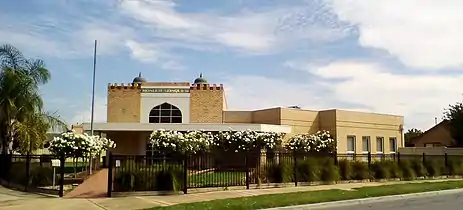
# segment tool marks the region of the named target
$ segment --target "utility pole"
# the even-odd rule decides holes
[[[95,97],[95,86],[96,68],[96,58],[97,44],[97,40],[95,40],[94,45],[93,65],[93,74],[92,91],[91,110],[91,121],[90,128],[91,136],[95,135],[94,134],[94,115]],[[93,158],[95,157],[91,156],[89,161],[90,163],[89,173],[92,174],[93,160]]]

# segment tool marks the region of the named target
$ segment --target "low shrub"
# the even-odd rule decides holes
[[[424,162],[420,159],[412,159],[411,161],[412,167],[417,177],[423,177],[427,176],[427,170],[423,163]]]
[[[183,182],[183,170],[180,169],[175,167],[176,168],[172,167],[157,172],[155,176],[156,180],[155,187],[156,190],[165,191],[172,191],[176,192],[181,190],[184,183]]]
[[[344,160],[339,160],[338,163],[340,178],[343,180],[348,180],[352,179],[352,166],[349,160],[343,159]]]
[[[316,160],[312,158],[308,158],[304,160],[298,160],[297,165],[297,181],[302,182],[308,182],[319,181],[320,179],[320,168],[319,164]]]
[[[352,178],[355,180],[360,180],[369,179],[370,177],[368,163],[363,161],[353,161],[351,162],[352,166]]]
[[[273,183],[285,183],[292,182],[294,177],[293,172],[293,166],[287,162],[281,161],[280,163],[276,163],[270,164],[269,169],[268,167],[267,174],[268,182]]]
[[[445,168],[445,164],[440,161],[436,160],[427,160],[424,165],[426,169],[427,173],[427,175],[432,177],[441,176]]]
[[[386,161],[387,165],[388,164],[390,172],[390,178],[402,178],[403,175],[398,163],[395,161]]]
[[[125,170],[116,170],[115,185],[114,184],[115,191],[177,191],[181,189],[183,185],[183,170],[179,167],[166,167],[161,169],[153,167],[154,168],[142,168],[137,171]]]
[[[340,171],[338,166],[331,162],[328,162],[328,163],[322,166],[321,175],[321,180],[327,182],[339,181],[340,179]]]
[[[409,180],[411,180],[415,179],[417,175],[416,174],[411,160],[403,159],[405,160],[401,160],[399,164],[399,167],[402,174],[402,178]]]
[[[463,160],[459,159],[449,159],[448,162],[448,174],[451,175],[463,175]]]
[[[376,179],[386,179],[391,178],[391,166],[390,162],[386,161],[376,161],[371,164],[371,168],[372,176],[373,177]]]

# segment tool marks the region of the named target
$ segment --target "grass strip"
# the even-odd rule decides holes
[[[325,202],[355,199],[393,195],[416,193],[434,191],[454,189],[463,188],[463,181],[444,181],[442,182],[429,182],[402,184],[388,185],[372,187],[367,187],[357,188],[353,191],[337,190],[329,190],[313,191],[266,195],[216,200],[203,202],[181,204],[163,207],[158,207],[150,208],[150,210],[156,210],[160,209],[165,210],[183,210],[226,209],[247,210],[268,208],[318,203]]]

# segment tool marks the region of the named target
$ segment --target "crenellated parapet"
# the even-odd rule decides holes
[[[139,83],[109,83],[108,85],[108,89],[141,89],[141,84]]]
[[[190,90],[221,90],[225,89],[223,88],[223,84],[218,84],[220,85],[214,84],[193,84],[190,86]]]

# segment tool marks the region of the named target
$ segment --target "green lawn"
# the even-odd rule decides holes
[[[244,185],[245,183],[245,172],[236,172],[230,171],[232,172],[211,172],[199,174],[193,174],[189,176],[189,186],[192,187],[216,187],[237,186]]]
[[[381,196],[403,194],[453,189],[459,188],[463,188],[463,181],[446,181],[444,182],[430,182],[407,184],[401,184],[384,186],[359,188],[353,191],[333,190],[329,190],[305,192],[265,195],[249,197],[226,199],[203,202],[176,205],[165,207],[155,207],[150,209],[178,210],[223,209],[248,210],[287,206],[325,202]]]

